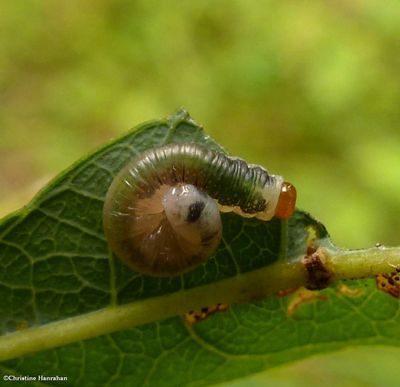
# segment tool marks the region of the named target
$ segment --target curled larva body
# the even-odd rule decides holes
[[[281,176],[271,175],[261,167],[248,165],[245,161],[227,156],[196,144],[170,144],[148,150],[137,156],[123,168],[113,181],[106,196],[103,214],[103,221],[106,238],[112,251],[134,269],[146,274],[156,276],[168,276],[180,274],[204,261],[216,251],[222,235],[222,227],[219,211],[233,211],[243,216],[250,217],[254,216],[263,220],[269,220],[275,215],[290,216],[294,209],[295,197],[294,187],[284,182]]]

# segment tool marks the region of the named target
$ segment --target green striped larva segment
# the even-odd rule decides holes
[[[176,275],[188,270],[207,259],[217,249],[222,233],[222,227],[218,210],[223,211],[233,211],[243,216],[254,216],[263,220],[269,220],[274,216],[283,183],[282,176],[271,175],[261,167],[248,165],[245,161],[212,151],[203,146],[195,144],[171,144],[147,150],[139,155],[126,165],[115,178],[106,196],[103,219],[105,234],[113,252],[133,268],[146,274],[158,276]]]
[[[255,216],[267,221],[272,218],[279,195],[283,180],[281,176],[270,175],[266,170],[259,166],[250,166],[243,160],[212,151],[203,146],[195,144],[170,144],[146,151],[136,159],[126,166],[122,174],[127,179],[126,188],[131,192],[131,187],[135,187],[133,191],[141,197],[149,197],[161,184],[170,185],[181,183],[192,184],[200,189],[216,200],[227,211],[237,211],[242,215]]]

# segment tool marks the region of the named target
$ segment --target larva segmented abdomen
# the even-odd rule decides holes
[[[221,153],[217,153],[197,144],[172,144],[148,150],[135,161],[127,167],[133,180],[144,182],[140,188],[141,193],[145,196],[162,184],[168,185],[183,182],[194,185],[206,192],[212,197],[217,200],[220,205],[240,210],[244,214],[257,216],[257,214],[263,219],[272,218],[283,180],[280,176],[271,175],[265,170],[257,166],[249,167],[247,163],[240,159],[231,158]]]

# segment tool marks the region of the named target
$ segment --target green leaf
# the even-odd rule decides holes
[[[317,353],[359,344],[399,345],[399,301],[376,289],[374,279],[361,280],[345,283],[336,282],[329,288],[315,293],[294,293],[284,297],[273,295],[279,290],[305,285],[321,287],[340,278],[361,277],[388,270],[387,253],[394,257],[393,263],[398,264],[398,252],[382,250],[355,252],[339,250],[331,244],[324,226],[302,211],[297,211],[288,222],[249,220],[233,214],[223,214],[223,241],[217,253],[207,263],[184,275],[170,278],[152,278],[133,272],[109,253],[102,229],[102,208],[105,195],[112,179],[129,159],[146,149],[170,142],[197,142],[216,150],[223,151],[182,109],[168,120],[147,123],[75,164],[51,183],[25,208],[3,220],[0,226],[0,317],[0,356],[2,373],[8,375],[50,375],[66,376],[72,385],[86,386],[165,385],[203,385],[231,380]],[[192,325],[182,316],[188,311],[220,302],[232,304],[229,309]],[[303,257],[314,258],[307,267]]]

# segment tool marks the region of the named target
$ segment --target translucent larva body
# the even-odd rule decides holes
[[[249,165],[243,160],[229,157],[196,144],[171,144],[151,149],[139,155],[126,165],[114,179],[107,194],[104,207],[103,219],[105,234],[112,251],[137,271],[154,276],[169,276],[183,273],[204,261],[216,251],[222,235],[222,228],[219,211],[233,211],[243,216],[269,220],[275,215],[290,216],[294,209],[295,199],[295,191],[293,186],[284,182],[281,176],[271,175],[262,167]]]

